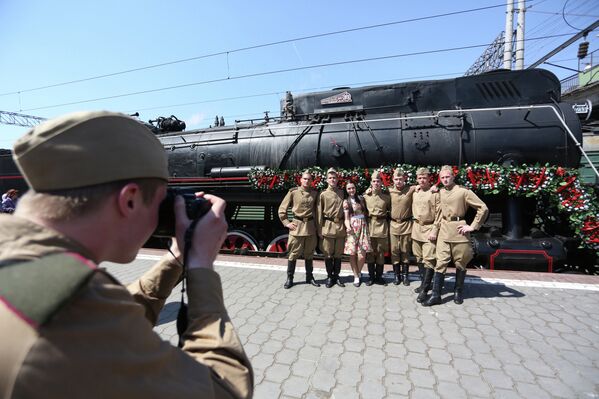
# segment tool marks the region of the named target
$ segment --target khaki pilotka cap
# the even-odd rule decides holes
[[[162,145],[152,132],[138,121],[124,114],[102,111],[97,112],[80,112],[66,115],[43,123],[35,127],[18,140],[14,145],[13,158],[26,181],[33,190],[40,192],[84,187],[121,180],[141,178],[158,178],[168,181],[168,165],[167,156]]]
[[[404,170],[400,168],[397,168],[394,170],[393,177],[404,177],[406,174]]]

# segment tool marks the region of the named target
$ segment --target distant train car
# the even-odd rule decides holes
[[[10,150],[6,149],[0,149],[0,192],[4,193],[10,189],[16,189],[22,192],[26,191],[28,187],[25,181],[22,177],[17,167],[12,159],[12,154]]]

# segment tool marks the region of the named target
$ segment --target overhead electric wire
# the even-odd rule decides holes
[[[375,81],[348,83],[324,86],[299,89],[291,89],[280,91],[231,97],[220,98],[175,104],[138,108],[129,111],[129,113],[140,111],[145,111],[157,109],[179,107],[184,106],[227,101],[259,97],[264,97],[274,95],[282,95],[285,91],[296,92],[309,92],[317,90],[324,90],[329,89],[332,87],[344,87],[348,86],[352,87],[393,82],[406,81],[417,79],[434,78],[444,76],[457,76],[462,75],[462,72],[451,72],[453,73],[448,73],[397,78]]]
[[[84,78],[43,86],[3,93],[0,93],[0,96],[3,96],[34,91],[99,79],[140,71],[181,63],[223,55],[266,47],[282,44],[318,38],[352,32],[414,22],[480,11],[501,7],[505,7],[505,3],[489,6],[438,14],[372,25],[329,32],[265,43],[223,51],[171,61],[110,73]]]
[[[527,30],[527,35],[549,35],[563,28],[562,13],[563,9],[556,12],[542,21],[542,22]],[[554,39],[553,40],[539,41],[531,44],[527,49],[527,57],[532,59],[539,58],[540,54],[545,53],[544,48],[556,44],[558,40]],[[580,3],[576,4],[571,8],[570,12],[577,12],[577,15],[581,15],[581,16],[594,10],[592,0],[589,8],[584,9],[590,1],[587,0]],[[527,7],[527,12],[535,12],[532,7]],[[534,5],[538,5],[541,3],[537,3]],[[578,17],[574,19],[579,19]]]
[[[561,15],[565,23],[570,27],[577,30],[580,30],[580,28],[578,28],[570,24],[567,20],[565,16],[565,10],[567,6],[567,5],[570,0],[566,0],[562,9]]]
[[[546,54],[546,48],[550,47],[553,48],[560,42],[555,38],[549,40],[536,42],[529,47],[527,52],[528,58],[533,59],[540,58],[540,56]],[[581,14],[588,14],[594,10],[593,1],[586,1],[576,5],[572,9],[572,11],[577,11]],[[550,34],[559,30],[565,27],[562,21],[562,15],[560,11],[559,16],[555,16],[551,18],[557,18],[554,22],[551,29],[545,34]],[[574,21],[582,21],[590,17],[586,17],[578,16],[572,19]]]
[[[137,95],[177,89],[187,87],[203,85],[220,82],[244,79],[254,77],[264,76],[289,72],[342,65],[399,58],[412,56],[432,54],[471,49],[476,48],[486,48],[490,43],[481,44],[415,52],[368,58],[351,60],[297,67],[248,74],[214,79],[204,81],[189,83],[139,91],[108,96],[59,104],[24,109],[20,111],[30,111],[60,107],[125,97]],[[549,37],[534,38],[524,39],[524,41],[530,41],[547,39]],[[572,36],[572,33],[558,34],[550,37]]]
[[[547,11],[531,10],[527,10],[527,12],[537,13],[544,14],[559,16],[563,16],[561,12]],[[599,16],[599,15],[581,14],[569,13],[565,13],[566,16],[581,17],[598,18]]]

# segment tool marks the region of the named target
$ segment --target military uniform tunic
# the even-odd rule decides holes
[[[343,199],[343,191],[337,188],[328,187],[325,191],[321,192],[318,198],[317,215],[317,226],[322,237],[322,243],[321,248],[323,253],[326,258],[341,258],[343,251],[346,232],[344,222]]]
[[[370,192],[365,193],[364,197],[369,216],[369,230],[373,252],[368,252],[366,262],[371,263],[384,264],[384,255],[389,249],[388,240],[389,242],[389,224],[387,220],[391,205],[391,200],[389,195],[381,191],[377,192],[370,190]]]
[[[453,260],[457,268],[465,270],[468,264],[473,259],[473,254],[469,234],[463,235],[459,234],[457,230],[458,226],[467,224],[464,219],[468,206],[477,210],[476,216],[471,224],[474,230],[478,230],[484,221],[488,212],[488,208],[480,198],[470,190],[454,184],[451,188],[441,188],[440,193],[440,204],[441,210],[438,214],[435,223],[440,226],[437,242],[437,252],[436,259],[437,263],[435,270],[442,273],[446,271],[447,265]]]
[[[169,254],[141,277],[126,288],[91,261],[89,252],[75,241],[52,230],[19,217],[0,215],[0,263],[5,267],[21,267],[14,261],[26,263],[49,255],[69,253],[81,263],[76,265],[86,270],[93,269],[93,273],[47,322],[37,325],[4,302],[0,302],[0,397],[5,398],[199,398],[250,398],[253,393],[253,371],[225,308],[220,279],[217,273],[208,269],[193,269],[188,271],[188,326],[184,335],[184,347],[180,349],[163,340],[151,329],[158,322],[158,316],[172,290],[181,279],[182,268]],[[40,280],[40,292],[54,289]]]
[[[428,238],[431,234],[438,235],[439,226],[434,223],[440,210],[440,200],[439,193],[433,193],[430,188],[427,190],[421,190],[414,193],[412,203],[413,220],[411,239],[412,237],[412,250],[417,259],[417,263],[422,263],[427,267],[433,269],[436,262],[436,242],[431,242]]]
[[[306,259],[312,259],[317,242],[317,234],[315,217],[316,213],[315,208],[316,206],[317,192],[313,190],[307,190],[301,187],[297,187],[289,190],[278,209],[278,215],[283,225],[286,226],[290,223],[287,212],[290,207],[294,216],[292,221],[296,226],[295,230],[289,230],[289,238],[287,247],[289,260],[295,260],[302,256]]]
[[[400,262],[408,264],[408,256],[411,245],[412,213],[412,201],[413,191],[409,186],[405,186],[400,190],[394,187],[389,189],[391,201],[390,242],[391,240],[391,256],[393,265]]]

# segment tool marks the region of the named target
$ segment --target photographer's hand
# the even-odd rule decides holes
[[[204,198],[212,204],[211,208],[198,222],[195,229],[192,240],[192,246],[189,251],[186,261],[189,269],[198,268],[213,268],[213,263],[219,251],[226,236],[228,227],[224,213],[226,206],[226,202],[221,198],[211,195],[205,195],[201,192],[195,195]],[[184,250],[184,241],[185,231],[191,222],[188,218],[186,212],[184,199],[179,196],[175,199],[176,231],[178,247]]]

